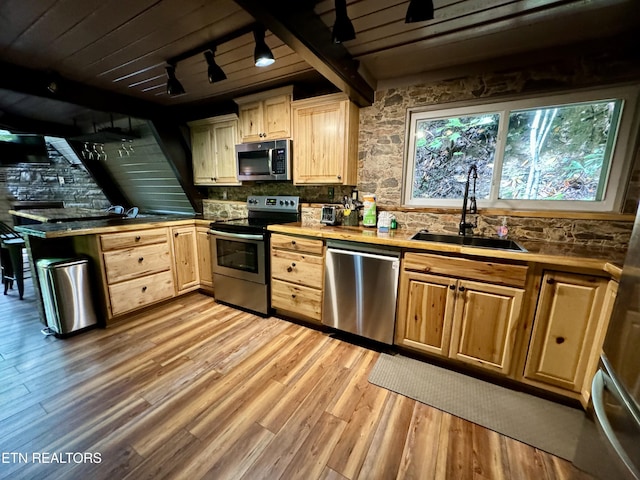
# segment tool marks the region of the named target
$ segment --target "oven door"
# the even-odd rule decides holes
[[[213,273],[266,285],[265,238],[264,234],[251,234],[224,232],[210,228],[212,257],[212,267]]]

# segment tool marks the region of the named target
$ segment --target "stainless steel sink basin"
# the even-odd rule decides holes
[[[495,249],[517,251],[524,252],[528,251],[514,241],[507,239],[485,237],[467,236],[431,233],[421,231],[410,237],[413,240],[461,245]]]

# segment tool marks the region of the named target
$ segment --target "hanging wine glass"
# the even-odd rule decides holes
[[[108,160],[107,159],[107,154],[104,149],[104,144],[100,144],[99,147],[99,159],[101,159],[104,161]]]

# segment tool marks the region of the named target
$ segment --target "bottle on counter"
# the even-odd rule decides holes
[[[497,229],[497,234],[499,238],[506,238],[508,235],[507,217],[503,217],[501,227],[500,225]]]
[[[363,226],[368,227],[376,227],[377,222],[376,203],[376,198],[375,194],[367,194],[363,196]]]

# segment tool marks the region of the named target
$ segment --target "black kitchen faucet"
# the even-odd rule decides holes
[[[477,227],[477,217],[475,223],[466,222],[467,209],[468,207],[468,213],[473,214],[477,214],[476,193],[477,168],[475,164],[472,164],[469,168],[466,182],[462,208],[461,219],[459,226],[459,235],[463,236],[467,234],[467,229],[469,229]],[[473,177],[473,192],[471,198],[469,195],[470,181]]]

